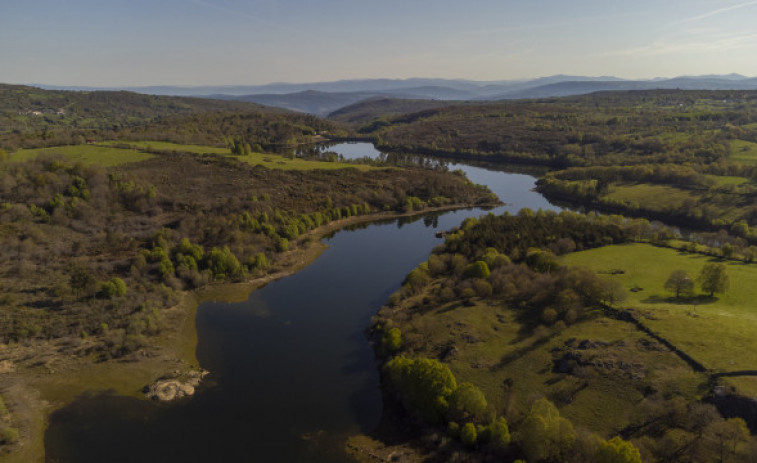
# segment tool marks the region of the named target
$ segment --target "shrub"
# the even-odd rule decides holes
[[[434,359],[409,359],[403,356],[399,356],[389,361],[385,367],[392,385],[398,390],[407,408],[416,413],[429,422],[438,424],[447,411],[448,407],[448,400],[457,387],[456,381],[448,366]]]
[[[477,439],[477,433],[476,428],[474,424],[469,422],[465,424],[462,428],[460,432],[460,438],[463,444],[469,447],[475,446]]]
[[[0,442],[4,444],[10,444],[14,443],[18,440],[19,436],[18,429],[12,427],[8,427],[0,430]]]
[[[465,269],[464,276],[467,278],[476,278],[487,279],[490,275],[490,270],[486,262],[479,260],[471,264]]]
[[[460,419],[479,419],[483,417],[488,405],[484,394],[473,383],[465,382],[460,384],[456,390],[452,394],[450,398],[450,405],[449,410],[453,418]]]
[[[510,444],[511,438],[507,421],[504,417],[498,417],[490,426],[490,441],[495,447],[504,448]]]
[[[110,299],[116,297],[120,297],[125,295],[127,289],[126,285],[122,279],[116,277],[112,279],[101,284],[100,294],[103,298]]]
[[[386,352],[391,353],[397,352],[401,347],[402,342],[401,337],[401,332],[399,328],[394,327],[389,329],[385,331],[382,337],[382,345]]]

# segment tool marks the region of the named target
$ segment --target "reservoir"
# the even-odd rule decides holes
[[[535,177],[464,164],[449,164],[449,169],[462,169],[473,182],[486,185],[506,204],[490,211],[475,208],[372,223],[341,230],[324,240],[329,247],[314,263],[299,272],[254,291],[244,303],[203,302],[198,309],[196,321],[199,341],[196,354],[201,367],[211,372],[195,396],[169,405],[96,391],[81,397],[52,415],[45,437],[47,462],[159,461],[326,462],[352,461],[343,456],[344,440],[351,434],[371,431],[378,423],[382,412],[378,369],[365,333],[371,318],[401,284],[406,274],[425,259],[442,238],[435,238],[435,230],[447,230],[459,225],[465,218],[489,213],[516,212],[522,208],[561,210],[533,191]],[[339,144],[328,148],[349,159],[384,156],[367,143]]]

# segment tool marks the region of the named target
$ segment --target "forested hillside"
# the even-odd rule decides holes
[[[599,165],[623,165],[659,162],[689,162],[707,164],[727,158],[731,140],[754,140],[757,134],[751,124],[756,121],[757,92],[719,91],[661,91],[602,93],[570,98],[458,105],[386,118],[386,124],[375,124],[370,133],[385,149],[456,155],[475,155],[494,161],[517,161],[547,164],[556,167]]]
[[[356,131],[371,138],[384,150],[489,161],[541,165],[554,169],[539,181],[539,190],[549,198],[614,213],[619,212],[697,228],[741,227],[740,234],[746,238],[749,226],[757,225],[757,200],[754,180],[757,176],[757,91],[692,91],[658,90],[630,92],[610,92],[574,97],[489,103],[469,103],[439,108],[431,108],[399,115],[386,115],[379,106],[373,118],[364,118],[369,105],[346,112],[362,120]]]
[[[325,131],[338,132],[338,128],[332,123],[310,116],[246,102],[146,95],[128,92],[81,92],[41,90],[33,87],[0,85],[0,148],[10,151],[20,148],[77,144],[82,144],[87,140],[144,139],[224,145],[223,136],[234,136],[246,143],[270,147],[308,141],[318,132]]]

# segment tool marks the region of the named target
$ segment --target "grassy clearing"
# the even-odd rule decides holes
[[[363,171],[371,170],[374,167],[365,165],[336,162],[332,162],[314,161],[297,158],[290,158],[278,155],[257,153],[252,153],[248,155],[238,156],[232,156],[232,157],[252,165],[261,165],[272,169],[295,170],[314,170],[319,169],[328,170],[348,168],[354,168]]]
[[[640,206],[653,205],[658,209],[679,209],[687,199],[695,200],[696,196],[690,191],[684,190],[670,186],[647,184],[619,184],[613,186],[612,191],[604,197],[611,200],[623,202],[629,204],[635,204]]]
[[[10,161],[15,162],[21,162],[34,159],[40,155],[62,155],[74,162],[81,162],[88,165],[95,164],[110,167],[141,161],[152,158],[153,155],[133,149],[125,149],[108,146],[88,145],[71,145],[36,149],[19,149],[9,157]]]
[[[749,182],[749,179],[745,177],[733,176],[727,176],[707,175],[706,177],[713,180],[718,187],[730,185],[740,185]]]
[[[526,414],[533,399],[547,397],[561,408],[561,413],[576,424],[608,436],[619,431],[630,423],[634,409],[642,399],[644,387],[652,385],[659,390],[672,389],[693,400],[697,393],[697,386],[705,381],[703,376],[692,373],[689,367],[665,349],[645,349],[640,341],[645,336],[628,323],[599,317],[575,324],[548,338],[538,338],[518,322],[518,311],[479,299],[474,305],[453,302],[424,313],[415,313],[408,322],[400,325],[404,338],[416,348],[413,355],[435,357],[447,346],[454,345],[458,353],[446,360],[459,382],[468,381],[477,385],[485,394],[492,408],[514,422]],[[554,372],[555,361],[584,339],[607,344],[579,351],[584,357],[604,366],[586,366],[580,376]],[[620,368],[621,362],[630,365],[630,369]]]
[[[261,165],[271,169],[294,170],[314,170],[319,169],[328,170],[348,168],[354,168],[364,172],[375,168],[365,165],[348,163],[315,161],[287,157],[274,154],[253,153],[242,156],[232,156],[226,148],[197,145],[188,145],[165,142],[146,141],[142,142],[128,142],[113,141],[95,145],[81,145],[65,146],[35,149],[20,149],[9,157],[11,161],[18,162],[35,159],[39,154],[60,154],[75,162],[81,161],[86,164],[96,164],[109,167],[145,160],[155,156],[140,150],[152,149],[161,151],[188,152],[198,154],[214,154],[227,155],[252,165]],[[125,144],[130,146],[134,149],[119,148],[115,147]]]
[[[254,153],[241,156],[231,155],[228,148],[208,146],[179,144],[166,142],[146,141],[142,142],[128,142],[128,144],[139,149],[150,149],[164,151],[187,152],[198,154],[214,154],[227,155],[252,165],[261,165],[273,169],[296,170],[304,170],[325,169],[327,170],[354,167],[360,170],[368,170],[372,167],[346,163],[314,161],[292,158],[274,154]],[[107,142],[113,145],[121,144],[124,142]]]
[[[122,145],[126,144],[137,149],[144,150],[152,150],[195,153],[196,154],[229,154],[229,149],[221,147],[197,145],[180,144],[168,142],[154,141],[108,141],[99,144],[106,146]]]
[[[730,160],[736,162],[747,165],[752,165],[757,164],[757,143],[741,140],[731,140],[730,143],[731,147]]]
[[[644,323],[710,369],[724,371],[754,369],[757,364],[757,307],[753,304],[757,297],[757,265],[726,261],[731,289],[725,294],[710,298],[701,294],[690,299],[677,300],[662,287],[671,272],[678,269],[686,270],[692,278],[696,277],[704,264],[717,260],[700,254],[687,254],[671,249],[644,244],[629,244],[605,247],[566,255],[563,262],[572,265],[583,265],[600,272],[607,272],[614,269],[623,270],[623,274],[608,276],[622,283],[626,289],[642,288],[635,292],[628,292],[629,296],[622,306],[639,309],[645,316]]]

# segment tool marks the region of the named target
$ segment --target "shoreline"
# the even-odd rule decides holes
[[[241,282],[210,284],[194,291],[183,291],[179,303],[164,310],[167,328],[148,346],[125,358],[96,363],[89,357],[56,354],[57,349],[71,340],[67,338],[38,342],[31,342],[23,346],[0,346],[0,355],[11,350],[26,351],[47,360],[0,373],[0,391],[10,404],[20,433],[19,441],[10,453],[0,453],[0,460],[11,463],[20,462],[45,461],[45,432],[52,414],[85,392],[106,391],[147,400],[142,390],[170,372],[185,372],[200,369],[196,354],[197,343],[196,316],[200,304],[205,301],[216,300],[235,302],[246,300],[252,292],[269,283],[294,274],[314,262],[329,247],[323,241],[328,235],[354,225],[468,208],[482,208],[498,206],[502,202],[490,202],[482,204],[458,204],[407,212],[379,212],[337,220],[307,232],[296,239],[297,247],[280,255],[270,273]],[[93,341],[81,340],[82,345]]]

